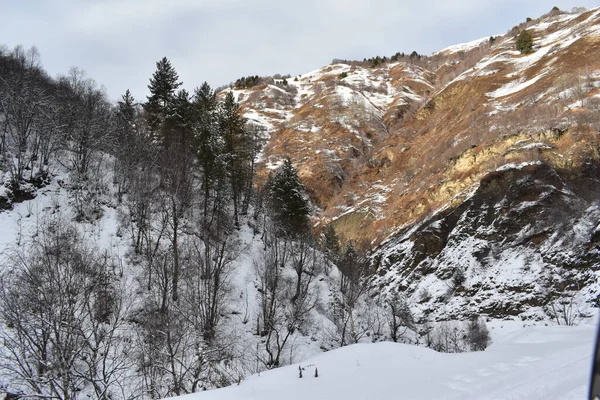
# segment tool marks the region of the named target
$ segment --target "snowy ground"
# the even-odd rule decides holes
[[[586,398],[595,330],[595,324],[590,322],[576,327],[554,326],[542,326],[522,328],[497,326],[493,329],[494,343],[484,352],[453,354],[443,354],[421,347],[392,343],[362,344],[345,347],[323,354],[301,363],[304,368],[303,378],[299,379],[298,364],[252,376],[237,386],[180,397],[180,400],[229,400],[246,399],[327,400],[416,399],[505,399],[515,400],[528,399],[561,400]],[[318,367],[318,378],[313,377]]]

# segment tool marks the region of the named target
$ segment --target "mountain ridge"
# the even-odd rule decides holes
[[[536,20],[526,21],[506,34],[448,47],[427,57],[406,54],[402,61],[337,62],[297,77],[284,78],[249,89],[233,89],[251,124],[262,126],[266,143],[258,168],[263,177],[286,156],[294,162],[316,206],[314,225],[318,231],[331,223],[340,237],[372,252],[376,273],[371,284],[386,292],[406,292],[425,316],[466,318],[479,313],[504,317],[517,314],[531,319],[547,319],[552,303],[576,296],[581,302],[595,304],[600,289],[596,283],[600,263],[599,218],[600,146],[598,116],[600,100],[600,7],[576,13],[553,11]],[[515,49],[515,37],[526,28],[533,36],[533,51],[523,54]],[[502,264],[515,267],[505,280],[498,278]],[[467,276],[456,288],[451,282],[457,271]],[[506,302],[493,297],[498,291],[508,293]],[[571,244],[556,239],[563,233],[574,240]],[[445,229],[431,228],[437,220]],[[466,257],[447,257],[458,252]]]
[[[267,86],[233,91],[244,108],[250,123],[261,124],[270,137],[263,153],[263,169],[268,170],[277,164],[282,156],[290,156],[297,164],[317,204],[322,209],[321,220],[327,222],[354,211],[365,203],[376,210],[377,198],[386,197],[384,189],[376,195],[358,190],[355,183],[349,186],[351,192],[363,192],[358,201],[351,199],[351,193],[335,190],[335,183],[340,188],[355,176],[367,180],[371,189],[382,176],[390,180],[385,171],[401,171],[407,162],[418,168],[434,161],[436,157],[426,150],[420,159],[419,152],[431,143],[439,146],[448,165],[454,163],[458,172],[465,172],[473,163],[469,158],[484,157],[500,136],[508,136],[505,149],[515,153],[526,152],[527,148],[510,149],[514,136],[523,131],[518,120],[528,107],[520,100],[527,88],[536,88],[549,79],[549,71],[521,84],[515,83],[540,69],[540,62],[560,63],[549,56],[577,44],[576,53],[583,44],[597,46],[598,8],[579,14],[557,14],[527,23],[534,34],[538,50],[528,55],[522,55],[513,49],[514,36],[496,37],[494,44],[479,39],[480,46],[469,45],[460,57],[469,57],[469,52],[482,52],[481,47],[491,46],[489,57],[485,55],[471,67],[445,84],[440,83],[441,69],[462,64],[454,61],[444,63],[433,72],[416,65],[400,62],[387,64],[382,68],[368,68],[345,64],[332,64],[287,81],[287,87],[278,80]],[[549,131],[582,124],[558,121],[554,116],[543,127],[528,121],[525,127],[543,139]],[[490,123],[482,125],[480,121],[516,107],[525,109],[501,117],[507,121],[496,126]],[[293,105],[285,104],[275,92],[296,92]],[[475,128],[489,130],[487,141],[472,140]],[[594,55],[578,62],[592,69],[599,61]],[[556,107],[551,95],[542,91],[550,103],[534,109],[546,113],[546,106]],[[419,186],[409,176],[402,184],[408,186],[406,193]],[[595,96],[597,76],[589,76],[593,88],[586,95]],[[347,206],[343,212],[343,203],[358,202],[353,211]],[[439,192],[447,191],[453,182],[435,188]],[[431,208],[425,204],[416,204],[410,209]],[[462,104],[451,101],[457,97],[467,100]],[[386,238],[371,234],[376,243]],[[546,145],[529,143],[534,148],[543,149]],[[497,73],[499,66],[512,72]],[[515,130],[508,135],[500,130]],[[475,182],[478,176],[466,176]],[[311,170],[304,164],[310,159]],[[459,195],[460,190],[454,190],[452,195]],[[445,53],[444,49],[431,57]],[[399,220],[391,224],[397,228]],[[406,112],[415,114],[411,119]],[[366,159],[356,161],[361,155]],[[561,80],[555,75],[553,81]]]

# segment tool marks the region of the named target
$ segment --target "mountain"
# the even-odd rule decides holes
[[[293,396],[310,397],[344,386],[341,396],[395,395],[397,381],[416,396],[441,394],[522,398],[553,381],[552,395],[568,398],[583,393],[592,330],[586,320],[598,305],[600,253],[599,25],[600,9],[565,13],[556,9],[536,20],[529,20],[505,34],[455,45],[428,56],[402,53],[358,61],[340,60],[299,77],[245,77],[217,95],[206,82],[191,94],[181,88],[175,67],[165,56],[150,79],[148,102],[139,105],[127,90],[118,104],[111,104],[101,87],[75,67],[68,75],[51,78],[43,69],[36,49],[0,49],[0,318],[0,398],[163,398],[239,384],[209,396],[282,396],[280,385],[295,387]],[[319,367],[319,380],[298,380],[298,361],[312,377],[311,363]],[[425,388],[407,383],[428,373],[435,384]],[[292,365],[245,381],[251,374]],[[404,343],[366,345],[386,341]]]
[[[318,230],[331,222],[339,236],[373,252],[377,272],[371,283],[384,291],[408,291],[415,302],[421,302],[423,314],[433,313],[444,319],[480,313],[502,317],[513,315],[542,319],[552,301],[581,295],[581,301],[595,303],[599,290],[597,283],[600,264],[600,144],[598,114],[600,107],[600,8],[571,14],[554,10],[535,20],[528,20],[505,34],[450,47],[428,56],[399,55],[383,60],[379,57],[361,62],[340,61],[296,77],[266,79],[257,85],[233,90],[250,123],[262,128],[265,144],[258,170],[264,177],[286,157],[291,157],[309,191],[316,208],[314,223]],[[516,35],[525,29],[534,38],[531,52],[523,54],[515,49]],[[459,275],[459,284],[450,282]]]

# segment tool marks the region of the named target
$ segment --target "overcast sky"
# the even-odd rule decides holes
[[[336,58],[357,59],[378,55],[390,55],[398,51],[428,54],[451,45],[505,32],[529,16],[535,18],[548,11],[555,5],[565,10],[571,10],[574,6],[595,7],[594,1],[493,0],[241,0],[0,0],[0,42],[11,48],[19,43],[28,48],[35,45],[41,54],[43,65],[51,75],[66,73],[71,66],[80,67],[105,88],[110,98],[115,101],[128,87],[140,102],[146,99],[148,80],[154,71],[156,61],[165,56],[171,60],[186,88],[191,90],[206,80],[214,87],[227,84],[242,76],[250,75],[299,74],[321,67]]]

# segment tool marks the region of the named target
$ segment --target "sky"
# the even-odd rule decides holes
[[[549,11],[554,5],[569,11],[576,6],[591,8],[598,5],[589,0],[557,0],[551,3],[546,0],[311,0],[298,1],[278,0],[78,0],[0,0],[0,43],[10,49],[16,45],[36,46],[41,55],[43,67],[53,76],[66,73],[74,66],[82,69],[100,85],[104,86],[110,99],[115,101],[129,88],[138,101],[146,101],[148,82],[156,68],[156,61],[166,56],[175,68],[186,89],[191,90],[206,81],[213,87],[227,85],[240,77],[250,75],[269,76],[277,73],[296,75],[311,71],[329,63],[334,59],[360,59],[416,50],[421,54],[429,54],[451,45],[503,33],[529,17],[535,18]]]

